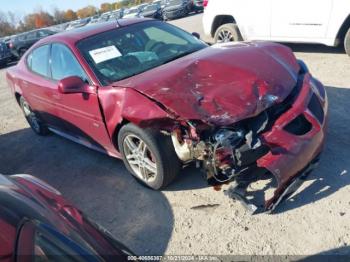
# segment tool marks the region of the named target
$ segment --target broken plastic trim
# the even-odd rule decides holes
[[[271,199],[265,200],[265,203],[263,204],[252,202],[246,197],[246,188],[244,188],[237,183],[232,185],[225,191],[225,195],[226,195],[232,199],[239,201],[242,205],[251,215],[260,213],[264,213],[271,214],[282,201],[289,198],[303,183],[309,174],[318,166],[320,155],[316,156],[308,165],[295,176],[291,178],[288,184],[275,200],[273,202]]]

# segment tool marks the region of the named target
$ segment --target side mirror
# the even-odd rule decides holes
[[[64,94],[81,93],[90,93],[89,91],[88,84],[81,79],[80,77],[76,76],[70,76],[59,81],[58,85],[58,89],[60,93]]]
[[[200,34],[196,32],[192,32],[192,35],[198,39],[200,39]]]

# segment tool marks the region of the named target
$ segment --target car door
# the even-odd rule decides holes
[[[333,3],[333,0],[272,0],[271,13],[272,11],[271,30],[272,39],[278,40],[281,38],[288,38],[292,40],[298,38],[307,41],[311,38],[324,38],[326,35]]]
[[[46,44],[38,47],[31,51],[29,55],[26,58],[26,65],[28,70],[21,76],[20,85],[22,89],[24,97],[29,103],[33,110],[37,112],[44,121],[46,123],[50,126],[59,129],[63,127],[58,115],[58,109],[55,103],[56,98],[58,94],[57,85],[50,77],[49,66],[50,45]]]
[[[106,152],[115,151],[105,126],[99,104],[96,87],[89,84],[93,92],[89,93],[80,93],[66,94],[58,93],[55,97],[55,102],[59,112],[59,117],[64,123],[64,132],[76,141],[90,147]],[[51,60],[50,58],[51,75],[57,90],[59,81],[70,76],[78,76],[88,83],[90,83],[89,78],[71,50],[66,45],[59,43],[53,43],[51,50]]]

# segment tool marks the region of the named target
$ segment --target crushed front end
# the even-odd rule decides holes
[[[175,128],[171,135],[175,150],[178,156],[184,163],[194,161],[205,170],[209,184],[214,185],[233,182],[227,192],[230,197],[240,201],[252,213],[262,209],[267,212],[272,212],[280,202],[296,189],[300,182],[317,164],[324,142],[327,124],[328,101],[324,86],[309,74],[306,68],[302,68],[299,73],[297,83],[289,94],[282,102],[274,103],[274,96],[268,97],[272,105],[254,117],[244,119],[230,126],[213,127],[208,129],[200,124],[189,121],[182,125]],[[264,200],[263,207],[257,203],[251,201],[247,196],[249,186],[256,181],[264,179],[267,175],[272,175],[277,185],[271,197]]]

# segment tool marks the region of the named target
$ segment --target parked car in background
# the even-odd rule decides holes
[[[139,8],[137,7],[132,7],[134,8],[126,9],[124,12],[123,18],[136,18],[140,17],[140,12],[141,12]]]
[[[77,20],[70,23],[68,27],[67,26],[66,30],[71,30],[77,28],[82,27],[86,25],[90,22],[91,18],[86,18],[78,20]]]
[[[102,14],[101,15],[98,19],[99,24],[101,22],[103,22],[108,21],[111,15],[111,12],[107,12]]]
[[[110,15],[108,21],[112,21],[117,19],[121,19],[123,17],[124,13],[124,9],[120,9],[113,11]]]
[[[159,19],[159,20],[163,19],[162,12],[162,10],[159,4],[150,4],[143,8],[143,9],[140,14],[143,17]]]
[[[0,257],[2,262],[30,261],[127,261],[127,256],[133,253],[122,244],[113,238],[111,234],[105,229],[98,225],[87,217],[78,209],[70,203],[55,189],[46,183],[39,179],[29,175],[20,175],[4,176],[0,174]]]
[[[12,60],[12,55],[9,49],[4,41],[0,41],[0,67],[5,66]]]
[[[318,43],[330,46],[344,45],[346,51],[350,56],[350,2],[342,0],[310,0],[306,1],[302,0],[290,0],[286,1],[274,0],[256,0],[252,1],[240,0],[207,0],[203,18],[203,23],[205,34],[214,38],[216,42],[222,42],[246,40],[267,40],[279,42],[304,43]]]
[[[155,0],[151,3],[153,4],[157,4],[162,8],[164,8],[167,0]]]
[[[11,53],[18,59],[18,58],[22,57],[25,52],[34,44],[41,39],[54,34],[58,32],[47,29],[39,29],[16,35],[15,37],[11,38],[9,45]]]
[[[188,0],[168,0],[165,5],[165,6],[162,11],[163,17],[163,18],[165,21],[182,17],[186,16],[187,14],[191,12],[192,6],[192,1]]]
[[[96,15],[96,16],[91,17],[89,22],[86,24],[87,26],[90,25],[100,22],[99,21],[100,16]]]
[[[191,11],[197,13],[202,12],[204,10],[203,1],[204,0],[192,0],[192,2]]]
[[[70,22],[64,22],[66,23],[59,24],[51,27],[53,31],[61,32],[67,30],[65,29],[69,26]]]
[[[52,132],[109,155],[122,158],[129,172],[143,184],[156,190],[163,189],[173,181],[183,166],[196,162],[203,171],[209,183],[216,184],[235,181],[240,194],[252,183],[269,175],[276,180],[277,187],[273,196],[264,203],[265,211],[272,211],[293,187],[296,181],[310,172],[315,166],[324,145],[328,115],[328,100],[324,86],[312,76],[305,64],[297,59],[289,48],[279,44],[262,42],[232,43],[210,46],[188,33],[170,24],[155,20],[136,18],[103,23],[82,30],[68,31],[43,39],[29,50],[16,66],[7,69],[6,79],[28,122],[36,134],[45,135]]]
[[[10,43],[12,38],[16,37],[16,35],[12,35],[12,36],[5,37],[3,38],[3,42],[6,44],[9,49],[10,47]]]
[[[136,6],[134,6],[140,10],[140,13],[148,4],[148,3],[144,3]]]

